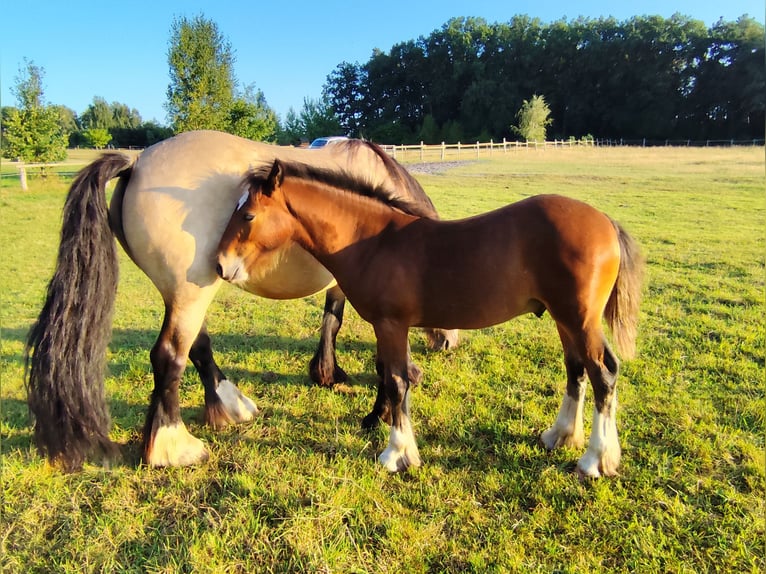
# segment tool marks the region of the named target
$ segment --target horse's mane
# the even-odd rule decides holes
[[[413,201],[430,207],[432,211],[430,218],[439,218],[436,210],[431,200],[417,180],[402,166],[392,158],[379,145],[367,140],[359,139],[348,139],[332,144],[335,149],[345,149],[352,156],[357,153],[360,149],[365,148],[373,152],[384,166],[391,182],[397,189],[406,190],[409,201]],[[399,198],[406,199],[399,192]]]
[[[408,214],[432,219],[436,217],[433,205],[427,195],[420,189],[425,202],[403,197],[394,189],[385,184],[375,184],[365,180],[360,176],[347,172],[318,167],[298,162],[288,162],[280,160],[284,176],[315,182],[353,195],[367,197]],[[247,174],[245,178],[245,183],[257,187],[263,184],[268,178],[273,165],[266,165]],[[403,173],[410,177],[404,169],[400,168],[401,172],[397,171],[397,175]],[[382,155],[388,157],[383,150],[379,150]],[[394,162],[394,168],[399,167]]]

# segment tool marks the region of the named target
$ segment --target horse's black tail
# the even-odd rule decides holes
[[[48,286],[45,304],[29,333],[25,353],[28,405],[34,417],[34,435],[38,450],[52,462],[60,462],[66,471],[78,470],[89,453],[97,448],[111,455],[116,449],[108,437],[110,420],[103,389],[105,355],[111,334],[111,321],[118,279],[118,265],[115,241],[110,229],[105,191],[107,182],[118,175],[128,178],[132,160],[124,154],[105,154],[80,172],[70,187],[63,211],[61,238],[55,272]]]

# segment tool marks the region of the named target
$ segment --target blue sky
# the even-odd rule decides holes
[[[439,0],[433,3],[415,0],[332,0],[268,2],[261,1],[129,0],[121,2],[80,0],[15,2],[3,2],[0,38],[0,104],[17,105],[11,90],[25,57],[44,69],[44,92],[48,103],[64,105],[81,114],[96,96],[137,109],[144,120],[166,121],[164,106],[168,82],[167,49],[173,17],[202,15],[215,22],[236,53],[235,74],[241,85],[254,83],[282,118],[291,106],[298,112],[305,97],[318,98],[327,76],[340,62],[366,62],[375,48],[387,51],[396,43],[427,36],[455,16],[478,16],[490,22],[505,22],[517,14],[527,14],[546,23],[565,18],[613,16],[620,21],[636,15],[657,15],[668,17],[677,12],[703,21],[708,26],[719,19],[734,20],[746,13],[763,23],[765,10],[763,0],[635,0],[631,1],[599,0],[564,1],[498,0]]]

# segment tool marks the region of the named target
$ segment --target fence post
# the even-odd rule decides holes
[[[22,191],[27,191],[28,189],[27,175],[25,166],[23,162],[18,166],[20,182]]]
[[[446,152],[446,145],[444,141],[443,141],[441,145],[441,161],[443,161],[445,160]]]
[[[422,164],[424,161],[424,143],[421,139],[420,146],[420,160]]]
[[[461,143],[459,140],[457,143],[457,152],[458,159],[460,159]]]

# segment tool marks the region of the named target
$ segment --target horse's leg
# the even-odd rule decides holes
[[[203,384],[205,393],[205,423],[215,429],[221,429],[229,424],[250,421],[258,412],[256,405],[238,389],[236,385],[229,381],[216,363],[213,357],[210,338],[204,323],[189,351],[189,358],[195,367]]]
[[[559,326],[559,332],[564,350],[567,379],[566,391],[558,414],[554,424],[541,434],[541,440],[545,447],[550,450],[562,446],[581,448],[584,444],[583,415],[585,390],[585,366],[577,350],[564,330]]]
[[[591,434],[586,452],[578,461],[577,472],[582,476],[595,478],[601,475],[616,476],[621,456],[616,420],[617,400],[616,384],[619,367],[619,361],[607,344],[602,332],[598,329],[591,332],[586,349],[585,367],[593,389],[595,403]]]
[[[212,297],[212,292],[206,297],[199,297],[183,306],[166,302],[165,315],[161,332],[150,354],[155,383],[143,432],[143,460],[151,466],[182,466],[200,463],[208,459],[208,453],[203,443],[189,433],[181,418],[178,392],[181,379],[191,347],[202,326],[206,309]]]
[[[345,382],[348,375],[338,366],[335,352],[337,333],[342,325],[345,302],[345,296],[339,287],[335,286],[327,291],[319,344],[309,366],[309,373],[312,380],[322,386],[329,387],[336,383]]]
[[[378,344],[378,358],[382,361],[384,368],[383,387],[391,414],[391,426],[388,447],[379,455],[379,462],[392,473],[406,470],[411,466],[418,467],[421,463],[416,441],[412,428],[410,414],[410,387],[408,371],[407,334],[407,326],[386,321],[374,325]]]

